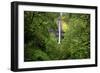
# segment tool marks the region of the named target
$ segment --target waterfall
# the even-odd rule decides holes
[[[59,35],[58,40],[58,44],[62,43],[61,42],[61,29],[62,25],[61,27],[62,23],[61,18],[62,17],[62,13],[60,13],[60,17],[58,19],[58,31]]]

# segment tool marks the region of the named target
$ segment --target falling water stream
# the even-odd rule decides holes
[[[58,44],[62,43],[61,42],[61,29],[62,25],[61,27],[62,23],[61,16],[62,18],[62,13],[60,13],[60,15],[58,19],[58,34],[59,32],[58,37],[59,35],[58,40]]]

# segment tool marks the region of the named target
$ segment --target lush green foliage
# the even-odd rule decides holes
[[[81,59],[90,58],[90,15],[88,14],[70,13],[63,13],[62,20],[62,25],[64,25],[63,29],[62,27],[62,32],[64,32],[63,37],[61,39],[61,44],[58,44],[58,37],[56,35],[56,31],[58,30],[57,23],[57,18],[59,17],[59,13],[47,12],[37,12],[25,11],[24,14],[24,61],[39,61],[52,60],[56,60],[73,59]],[[52,32],[48,31],[52,29]]]

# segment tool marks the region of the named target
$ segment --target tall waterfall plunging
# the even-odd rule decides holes
[[[60,13],[60,15],[58,19],[58,34],[59,32],[58,37],[58,44],[62,43],[61,42],[61,37],[62,25],[62,21],[61,16],[62,18],[62,13]]]

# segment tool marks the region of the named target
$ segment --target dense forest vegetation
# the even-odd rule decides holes
[[[88,14],[70,13],[63,13],[62,18],[61,16],[62,26],[61,42],[62,43],[58,44],[58,31],[57,20],[60,14],[61,13],[53,12],[40,12],[24,11],[24,61],[40,61],[55,60],[59,60],[76,59],[83,59],[90,58],[90,15]]]

